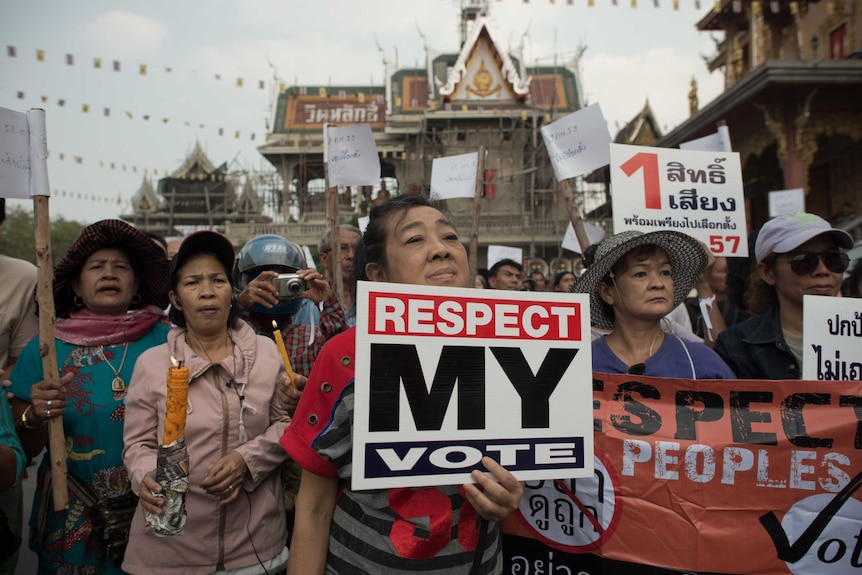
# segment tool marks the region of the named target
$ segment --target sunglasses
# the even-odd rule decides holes
[[[800,253],[791,257],[789,260],[776,260],[789,263],[792,271],[797,275],[803,276],[808,275],[815,271],[819,265],[821,260],[831,273],[843,273],[848,268],[849,262],[849,257],[847,253],[831,252],[825,253]]]

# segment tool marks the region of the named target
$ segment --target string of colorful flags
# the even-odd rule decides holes
[[[115,109],[108,107],[101,107],[103,117],[124,116],[129,119],[133,119],[138,118],[144,121],[148,121],[159,122],[163,124],[169,124],[173,119],[165,117],[161,118],[156,118],[149,114],[143,114],[125,110],[115,114]],[[234,139],[240,139],[243,131],[234,129],[219,127],[216,132],[221,137],[233,135]],[[92,106],[88,103],[81,103],[80,108],[81,113],[89,114],[92,111],[96,111],[97,107]],[[207,124],[187,121],[181,121],[186,126],[201,129],[206,129]],[[71,108],[70,102],[64,98],[58,98],[55,103],[59,108]],[[22,90],[17,90],[16,95],[19,100],[27,100],[27,93]],[[51,104],[49,96],[43,95],[39,97],[41,104]],[[257,141],[259,133],[251,133],[248,138],[252,141]]]
[[[94,69],[110,69],[116,72],[121,72],[125,69],[121,60],[105,60],[99,57],[92,57],[92,65]],[[153,69],[148,64],[140,63],[136,66],[139,76],[147,76]],[[35,49],[35,58],[37,62],[46,62],[49,54],[43,49]],[[65,53],[65,64],[68,66],[76,66],[76,62],[80,61],[75,54]],[[12,58],[17,58],[19,53],[17,46],[7,45],[6,52],[7,57]],[[239,88],[245,87],[246,83],[243,77],[236,77],[235,82],[235,86]],[[257,80],[257,88],[263,91],[266,87],[266,80]],[[171,74],[175,72],[175,67],[162,67],[161,70],[166,74]],[[212,78],[219,81],[227,77],[223,74],[215,73]],[[135,69],[133,65],[131,69]]]
[[[96,162],[85,161],[84,157],[80,155],[68,154],[64,152],[54,153],[48,149],[48,158],[67,163],[92,166],[96,165],[100,168],[109,170],[136,173],[140,170],[145,175],[151,174],[157,177],[161,175],[166,176],[170,174],[172,170],[164,169],[155,169],[122,162],[99,160]]]
[[[777,14],[787,7],[794,15],[805,0],[731,0],[729,4],[734,12],[741,13],[745,5],[761,4],[768,7],[772,13]],[[613,6],[629,6],[633,8],[650,4],[654,7],[671,6],[673,10],[679,10],[683,0],[639,0],[603,0],[603,3]],[[596,7],[596,0],[519,0],[526,4],[532,3],[547,2],[552,5],[563,4],[570,6],[579,6]],[[707,7],[712,3],[715,12],[721,12],[724,5],[728,5],[728,0],[687,0],[687,4],[693,5],[694,9],[700,10],[702,6]],[[832,15],[838,6],[843,5],[845,13],[850,14],[852,10],[852,2],[848,0],[826,0],[827,14]],[[504,0],[495,0],[500,3]]]

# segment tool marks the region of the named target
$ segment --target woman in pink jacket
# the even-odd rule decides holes
[[[171,270],[171,320],[178,326],[169,333],[167,343],[145,352],[137,362],[126,402],[123,455],[133,489],[140,496],[140,508],[134,519],[122,569],[133,574],[270,574],[283,573],[287,561],[285,523],[278,467],[287,457],[277,442],[289,423],[289,416],[275,393],[279,384],[285,380],[283,363],[273,341],[257,334],[238,318],[231,272],[235,253],[229,240],[217,232],[205,231],[189,235],[173,260]],[[188,491],[185,497],[187,519],[180,535],[158,536],[146,516],[163,515],[163,489],[154,478],[159,446],[163,443],[166,402],[166,378],[172,357],[184,364],[190,371],[185,439],[188,455]]]

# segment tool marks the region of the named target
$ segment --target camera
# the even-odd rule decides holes
[[[272,283],[277,290],[279,298],[293,298],[302,294],[308,287],[306,281],[301,278],[297,273],[283,273],[272,279]]]

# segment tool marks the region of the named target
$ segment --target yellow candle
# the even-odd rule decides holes
[[[167,376],[166,411],[163,444],[169,445],[184,435],[186,421],[189,379],[189,369],[179,364],[175,358],[171,357],[173,367],[169,368]]]
[[[273,320],[272,323],[274,329],[273,334],[278,349],[282,356],[284,363],[291,385],[296,389],[295,377],[286,349],[282,335],[282,334],[275,320]]]

